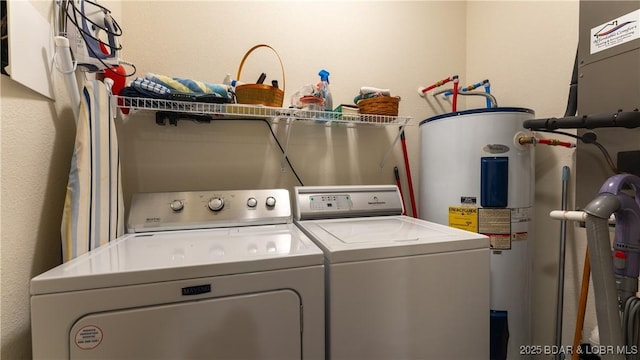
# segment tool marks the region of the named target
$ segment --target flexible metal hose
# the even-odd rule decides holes
[[[627,355],[627,360],[635,360],[640,358],[640,354],[635,354],[634,352],[637,348],[640,338],[639,326],[640,322],[640,299],[634,296],[627,299],[623,314],[623,335],[625,343],[631,354]],[[635,349],[632,347],[635,346]]]

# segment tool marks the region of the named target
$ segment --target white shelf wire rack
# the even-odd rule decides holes
[[[147,110],[211,116],[217,118],[262,118],[275,119],[284,118],[292,120],[308,121],[312,123],[333,123],[360,124],[384,126],[392,125],[399,126],[406,126],[409,122],[411,117],[364,114],[345,114],[337,112],[320,111],[286,108],[279,108],[256,105],[230,104],[221,104],[148,98],[116,96],[119,108],[127,108],[133,110]]]
[[[286,108],[278,108],[255,105],[233,104],[224,104],[135,97],[115,96],[118,107],[133,110],[145,110],[168,113],[183,114],[202,116],[214,119],[249,119],[253,118],[266,119],[273,122],[283,120],[289,125],[296,123],[303,123],[328,126],[335,125],[344,125],[351,126],[362,125],[385,126],[398,126],[398,132],[380,163],[382,169],[393,148],[411,119],[410,117],[364,114],[345,114],[337,112],[320,111]],[[282,156],[281,167],[284,172],[287,150],[292,127],[287,125],[286,140]]]

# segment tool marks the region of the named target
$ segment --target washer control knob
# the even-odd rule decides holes
[[[247,206],[251,208],[255,208],[257,206],[257,202],[256,198],[252,197],[250,197],[247,201]]]
[[[266,198],[266,206],[269,207],[274,207],[276,203],[276,199],[274,197],[270,196]]]
[[[170,207],[174,212],[178,212],[184,209],[184,204],[182,200],[176,200],[178,199],[174,200],[170,203]]]
[[[224,206],[224,201],[222,198],[218,197],[214,197],[209,200],[208,205],[209,209],[213,211],[220,211]]]

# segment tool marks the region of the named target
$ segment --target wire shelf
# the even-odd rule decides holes
[[[116,96],[119,108],[127,108],[133,110],[149,110],[204,115],[225,118],[267,118],[276,119],[281,118],[326,123],[332,122],[349,124],[390,125],[407,125],[411,118],[407,117],[366,114],[345,114],[337,112],[317,111],[288,108],[279,108],[256,105],[232,104],[222,104],[201,102],[181,101],[161,99],[132,97]]]

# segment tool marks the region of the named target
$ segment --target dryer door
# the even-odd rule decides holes
[[[221,298],[209,299],[98,313],[84,316],[75,323],[69,334],[70,359],[205,359],[288,359],[301,358],[301,302],[299,296],[292,290],[273,291]]]

